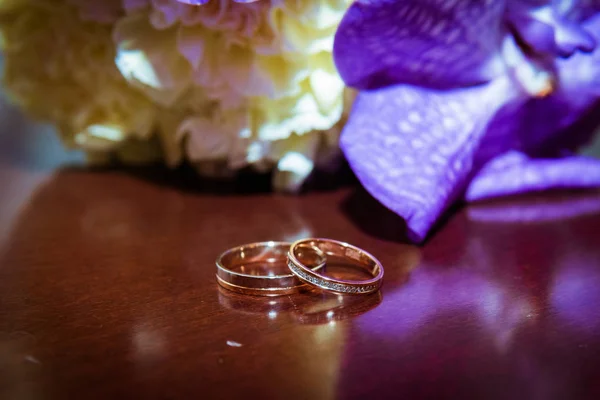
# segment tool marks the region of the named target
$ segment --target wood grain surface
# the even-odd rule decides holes
[[[28,132],[17,119],[5,120],[0,155],[0,399],[100,399],[107,398],[192,399],[232,398],[255,399],[448,399],[600,399],[600,192],[565,192],[500,200],[456,209],[421,248],[404,241],[402,221],[382,208],[356,185],[290,197],[247,190],[264,186],[264,179],[245,177],[235,185],[221,186],[163,171],[91,171],[72,165],[79,157],[64,154],[47,132]],[[247,297],[218,289],[214,261],[221,251],[242,243],[269,240],[288,240],[308,236],[328,237],[358,245],[379,258],[387,270],[382,291],[372,296],[342,297],[315,292],[276,298]]]

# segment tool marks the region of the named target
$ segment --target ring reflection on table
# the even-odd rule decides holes
[[[308,289],[302,292],[302,296],[287,296],[269,297],[249,296],[241,294],[219,287],[218,292],[219,303],[227,309],[248,314],[263,314],[273,319],[280,315],[291,315],[298,323],[315,325],[328,323],[332,321],[340,321],[361,315],[377,307],[382,302],[382,294],[378,292],[370,296],[352,296],[330,293]]]

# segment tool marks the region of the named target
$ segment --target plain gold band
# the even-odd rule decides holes
[[[267,268],[276,262],[285,264],[291,243],[285,242],[269,242],[253,243],[235,247],[224,252],[216,259],[217,273],[217,282],[225,288],[239,293],[263,296],[275,296],[296,293],[306,286],[303,282],[298,279],[295,275],[290,273],[277,275],[252,275],[235,271],[232,269],[247,262],[260,263]],[[316,268],[322,268],[325,264],[325,255],[319,250],[311,247],[310,251],[301,251],[303,260]]]
[[[381,287],[384,271],[382,264],[371,254],[355,246],[342,242],[329,239],[312,238],[296,241],[291,245],[288,255],[288,266],[293,274],[297,276],[300,280],[324,290],[337,293],[352,294],[367,294],[375,292]],[[335,279],[331,277],[323,276],[307,266],[298,258],[298,249],[307,245],[320,250],[327,256],[332,256],[344,258],[355,261],[372,275],[372,279],[362,280],[349,280]]]
[[[297,285],[289,287],[281,287],[259,288],[252,288],[241,286],[236,285],[223,280],[217,273],[216,277],[219,284],[223,287],[229,290],[237,293],[249,295],[266,296],[275,296],[298,293],[302,288],[306,288],[308,285],[304,284],[302,281],[298,281]]]

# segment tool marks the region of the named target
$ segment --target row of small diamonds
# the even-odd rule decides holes
[[[319,279],[307,273],[297,266],[291,261],[289,261],[288,266],[291,270],[301,278],[315,285],[340,292],[355,293],[360,293],[369,292],[374,290],[378,287],[376,285],[360,286],[362,287],[348,286],[344,285]]]

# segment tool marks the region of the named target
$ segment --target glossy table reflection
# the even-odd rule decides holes
[[[402,222],[385,211],[356,186],[295,197],[204,192],[120,172],[93,172],[71,167],[61,169],[66,157],[45,134],[22,132],[19,121],[10,120],[18,131],[3,137],[0,164],[0,399],[126,398],[287,398],[291,399],[400,398],[565,399],[600,398],[600,192],[558,193],[491,202],[458,210],[421,249],[403,242]],[[312,234],[351,242],[375,254],[387,268],[383,291],[370,297],[342,297],[319,293],[273,298],[246,297],[220,289],[215,282],[215,258],[222,250],[242,243],[265,240],[290,240]]]

